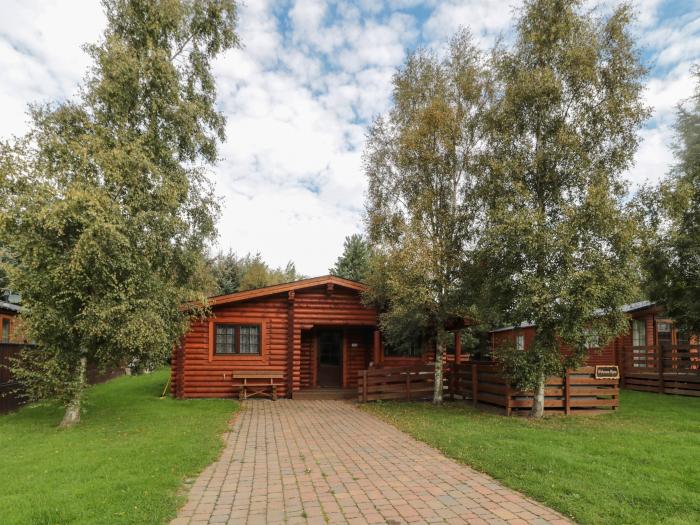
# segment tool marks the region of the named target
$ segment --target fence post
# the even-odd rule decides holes
[[[411,375],[410,371],[406,371],[406,392],[407,400],[411,402]]]
[[[505,385],[505,397],[506,395],[505,404],[506,416],[510,416],[512,411],[511,406],[511,388],[509,380],[506,380]]]
[[[664,386],[664,360],[663,362],[664,354],[664,350],[662,345],[658,343],[657,348],[657,362],[658,378],[659,388],[658,386],[659,393],[664,393],[665,389]]]
[[[570,369],[567,368],[565,371],[564,382],[564,406],[566,415],[570,415],[570,379],[571,381],[570,374]]]
[[[450,400],[454,401],[455,391],[455,377],[454,368],[456,365],[456,363],[452,363],[452,366],[448,367],[447,373],[449,374],[448,387]]]
[[[472,363],[471,369],[472,381],[472,398],[473,406],[477,407],[478,397],[478,372],[476,363]]]
[[[453,370],[453,379],[454,393],[457,395],[462,395],[462,399],[465,397],[461,394],[460,379],[459,375],[461,367],[461,363],[455,363]]]
[[[363,369],[362,374],[362,402],[367,402],[367,377],[368,371]]]

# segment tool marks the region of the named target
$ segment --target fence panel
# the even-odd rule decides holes
[[[409,400],[432,399],[434,388],[434,365],[422,365],[403,367],[369,368],[358,373],[358,399],[363,402],[377,400]],[[448,376],[443,377],[445,393],[449,393]]]
[[[21,350],[27,346],[26,344],[10,343],[0,343],[0,413],[11,411],[19,407],[23,402],[21,398],[14,391],[17,385],[13,378],[9,369],[11,359],[18,356]]]
[[[498,367],[492,362],[468,362],[452,363],[445,369],[446,395],[471,400],[474,405],[485,404],[502,408],[508,414],[526,412],[532,408],[533,394],[512,389]],[[595,412],[603,410],[615,410],[619,405],[619,387],[617,379],[595,379],[595,367],[584,367],[569,371],[562,377],[551,377],[547,380],[545,390],[545,411],[551,413]],[[418,367],[406,367],[390,369],[371,369],[360,372],[358,394],[359,401],[382,399],[407,400],[429,398],[432,394],[434,368],[430,365]]]
[[[634,347],[625,351],[623,370],[623,386],[628,389],[660,393],[700,397],[700,347],[694,344],[664,346]]]

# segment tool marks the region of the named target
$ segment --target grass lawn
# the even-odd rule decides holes
[[[363,405],[364,409],[386,420],[420,440],[437,448],[447,455],[473,467],[583,523],[632,524],[700,524],[700,399],[629,391],[623,391],[619,413],[597,416],[554,417],[539,421],[516,417],[506,417],[473,409],[466,403],[455,401],[437,409],[426,403],[387,402]]]
[[[186,400],[158,399],[167,379],[168,371],[162,370],[152,374],[135,377],[123,377],[90,388],[87,393],[82,421],[77,427],[64,430],[58,428],[63,409],[53,404],[28,406],[12,414],[0,416],[0,521],[3,525],[18,524],[64,525],[68,524],[158,524],[174,517],[178,506],[185,498],[177,493],[184,480],[195,475],[216,458],[223,444],[221,436],[238,404],[230,400]]]

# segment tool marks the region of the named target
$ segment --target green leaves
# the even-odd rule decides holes
[[[370,249],[366,240],[360,234],[354,234],[345,238],[343,255],[339,256],[333,268],[329,268],[329,274],[336,275],[348,279],[360,282],[364,282],[370,269]]]
[[[669,314],[683,327],[694,333],[700,332],[700,306],[697,299],[700,288],[700,101],[700,68],[694,71],[697,81],[695,94],[678,108],[676,125],[675,166],[658,188],[649,188],[638,200],[649,218],[648,241],[645,245],[645,268],[647,272],[647,288],[652,298],[665,303]]]
[[[514,48],[497,50],[494,65],[498,96],[491,112],[486,184],[481,187],[488,206],[479,257],[484,266],[484,282],[490,291],[485,294],[508,323],[532,322],[538,327],[535,342],[527,356],[512,356],[504,350],[502,360],[517,363],[519,385],[533,387],[532,379],[559,372],[562,365],[561,342],[574,349],[567,359],[570,367],[581,363],[589,353],[584,342],[591,332],[604,342],[627,327],[620,306],[633,298],[636,267],[634,219],[624,205],[624,186],[620,174],[631,164],[638,140],[638,130],[648,115],[641,98],[643,70],[629,32],[631,17],[628,6],[618,7],[608,19],[599,19],[584,10],[581,3],[556,0],[532,0],[522,9]]]
[[[482,152],[484,127],[483,115],[489,94],[489,83],[482,59],[467,31],[462,31],[451,40],[447,54],[443,59],[428,50],[419,50],[410,56],[394,77],[393,105],[388,114],[376,120],[370,130],[364,155],[365,171],[369,180],[367,200],[367,230],[372,253],[371,269],[367,278],[370,288],[367,299],[385,307],[380,319],[384,333],[393,346],[409,344],[420,335],[434,341],[447,320],[460,319],[469,311],[472,298],[464,290],[463,270],[476,235],[475,220],[478,210],[473,189],[479,176],[479,159]]]
[[[216,159],[216,144],[223,136],[224,118],[217,110],[211,62],[219,53],[236,45],[236,8],[232,0],[183,1],[104,0],[108,23],[103,40],[87,48],[94,61],[79,99],[61,104],[32,108],[32,128],[27,137],[0,147],[0,166],[3,176],[0,190],[10,204],[0,215],[2,240],[13,257],[8,269],[13,287],[21,291],[27,308],[24,320],[31,337],[41,345],[45,383],[53,383],[53,390],[32,382],[31,394],[38,398],[52,391],[67,401],[74,393],[64,385],[75,370],[78,357],[85,352],[90,360],[105,368],[137,361],[145,367],[163,361],[187,326],[187,313],[179,309],[183,302],[199,298],[204,290],[201,275],[206,244],[214,238],[218,205],[206,170]]]

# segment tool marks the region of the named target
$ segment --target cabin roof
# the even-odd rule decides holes
[[[208,298],[208,304],[212,306],[253,299],[291,291],[330,284],[361,292],[366,290],[367,286],[363,283],[331,275],[326,275],[317,277],[309,278],[287,283],[279,284],[250,290],[242,291],[224,295],[215,296]]]
[[[13,303],[5,301],[0,301],[0,310],[9,311],[14,313],[18,313],[21,312],[22,308],[20,305]]]
[[[620,308],[623,313],[631,313],[651,307],[656,306],[657,302],[645,300],[624,305]],[[513,325],[499,328],[489,331],[493,333],[525,328],[534,327],[536,323],[530,322],[523,322],[518,325]],[[595,313],[602,314],[602,310],[600,310]]]

